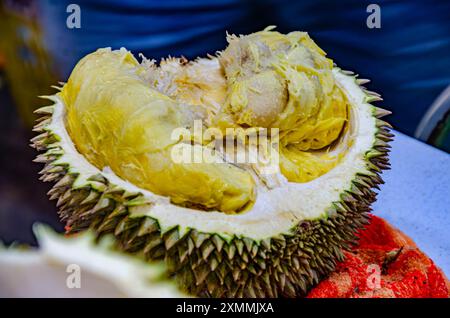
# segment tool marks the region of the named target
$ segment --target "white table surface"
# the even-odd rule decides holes
[[[377,201],[373,206],[374,214],[382,217],[411,237],[423,252],[424,250],[450,279],[450,154],[446,153],[398,132],[394,132],[395,136],[390,157],[392,169],[383,173],[384,184],[381,188]]]

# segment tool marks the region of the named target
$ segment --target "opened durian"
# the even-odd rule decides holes
[[[388,166],[387,154],[391,137],[388,124],[378,118],[389,113],[371,105],[380,96],[361,87],[366,81],[336,67],[305,32],[293,32],[285,35],[268,29],[245,36],[228,36],[228,47],[217,55],[190,62],[183,58],[162,60],[159,65],[144,58],[140,64],[128,50],[100,49],[82,59],[56,95],[46,96],[55,103],[36,112],[44,116],[35,128],[41,134],[33,139],[34,147],[44,151],[36,160],[45,163],[42,180],[57,182],[48,195],[56,201],[69,232],[92,228],[100,234],[113,232],[123,249],[130,252],[142,252],[150,259],[164,259],[181,287],[190,293],[202,296],[229,297],[241,296],[254,297],[301,296],[330,271],[343,256],[342,251],[356,240],[355,232],[368,222],[368,212],[376,194],[370,189],[382,183],[379,173]],[[187,161],[176,157],[181,152],[194,155]],[[255,139],[251,137],[262,131],[266,134]]]

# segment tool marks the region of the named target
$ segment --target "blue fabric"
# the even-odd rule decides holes
[[[109,0],[80,0],[76,2],[81,8],[81,29],[69,29],[65,27],[67,15],[66,8],[71,0],[40,0],[40,6],[46,43],[65,79],[80,57],[100,47],[111,46],[115,48],[124,46],[137,53],[142,52],[149,58],[159,58],[168,55],[193,58],[225,48],[225,30],[234,33],[246,33],[256,31],[270,24],[278,25],[280,31],[304,30],[309,32],[318,44],[343,68],[358,71],[362,76],[374,80],[368,87],[383,94],[385,101],[379,105],[392,110],[393,114],[390,120],[397,129],[412,135],[425,111],[437,96],[450,82],[450,2],[446,0],[425,1],[421,0],[395,1],[377,1],[381,8],[381,29],[369,29],[366,25],[366,6],[373,1],[350,0],[333,1],[317,0],[296,1],[288,0],[243,0],[187,0],[183,1],[167,0],[133,0],[129,1]]]
[[[280,26],[282,31],[297,29],[307,30],[315,40],[341,68],[357,71],[364,78],[370,78],[374,82],[367,86],[372,90],[382,93],[385,101],[379,105],[392,110],[393,114],[389,120],[398,129],[412,135],[422,117],[435,98],[450,84],[450,1],[419,1],[415,0],[401,1],[362,1],[343,0],[335,2],[323,1],[299,1],[295,2],[285,1],[277,12],[277,20],[283,22]],[[370,29],[366,27],[366,6],[370,2],[379,4],[381,11],[381,29]]]
[[[163,1],[142,1],[138,0],[126,1],[82,0],[75,2],[81,7],[81,29],[67,29],[66,24],[66,6],[73,2],[69,0],[56,1],[42,0],[40,4],[40,10],[46,43],[66,78],[78,59],[100,47],[108,47],[119,48],[123,46],[137,53],[142,52],[148,57],[158,59],[167,55],[178,56],[184,55],[189,58],[193,58],[223,49],[226,45],[225,30],[244,32],[251,32],[253,29],[243,27],[247,13],[245,3],[238,0],[229,0],[207,1],[202,0],[180,1],[169,0]]]

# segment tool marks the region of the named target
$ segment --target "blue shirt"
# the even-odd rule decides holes
[[[76,2],[81,7],[81,29],[70,29],[65,26],[68,15],[65,8],[73,1],[65,0],[60,1],[43,0],[39,2],[46,45],[51,53],[63,79],[67,78],[72,68],[82,56],[99,48],[109,46],[116,48],[123,46],[137,53],[142,52],[149,58],[157,59],[169,55],[193,58],[220,50],[226,46],[225,31],[232,33],[247,33],[259,30],[268,25],[277,25],[279,31],[286,32],[297,30],[308,31],[314,39],[340,67],[355,71],[365,78],[374,80],[368,87],[382,94],[385,100],[378,105],[394,111],[389,121],[398,129],[412,135],[422,116],[436,97],[450,82],[450,2],[442,0],[430,1],[375,1],[381,7],[381,29],[369,29],[366,24],[367,15],[366,8],[373,1],[350,0],[333,1],[315,0],[300,1],[284,0],[245,1],[233,0],[186,0],[182,1],[136,0],[125,1],[113,0],[80,0]]]

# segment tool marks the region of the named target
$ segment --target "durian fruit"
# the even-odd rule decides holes
[[[383,182],[379,172],[389,167],[387,155],[391,138],[390,125],[378,118],[390,113],[370,105],[381,97],[359,86],[368,81],[337,67],[305,32],[293,32],[286,35],[268,29],[246,36],[228,36],[229,46],[217,55],[190,62],[183,58],[169,58],[156,65],[154,61],[145,59],[140,63],[126,50],[101,49],[83,58],[74,69],[67,83],[62,83],[57,94],[45,97],[54,103],[36,111],[43,116],[34,129],[40,134],[32,140],[34,147],[43,152],[35,161],[45,163],[42,180],[55,182],[49,198],[55,199],[68,233],[93,228],[98,234],[113,233],[124,251],[143,253],[149,259],[163,259],[183,289],[194,295],[220,297],[289,297],[302,296],[323,277],[332,271],[346,249],[356,240],[355,233],[367,223],[371,204],[375,199],[374,189]],[[269,146],[257,145],[265,158],[276,163],[276,168],[267,172],[264,160],[237,162],[232,155],[256,148],[242,133],[250,129],[264,129],[276,132],[268,137]],[[174,160],[173,153],[180,145],[182,149],[212,151],[213,161],[203,160],[188,162]],[[195,128],[212,129],[220,134],[206,140],[196,137]],[[187,138],[173,138],[173,131],[184,128]],[[231,138],[231,144],[245,147],[228,147],[227,138]]]
[[[112,237],[103,237],[100,242],[96,242],[96,235],[92,232],[87,232],[73,236],[65,237],[54,232],[49,227],[35,224],[34,229],[40,248],[36,249],[23,246],[19,246],[7,248],[0,246],[0,297],[7,297],[150,297],[154,298],[163,297],[175,298],[188,296],[177,289],[175,283],[166,276],[165,266],[161,261],[150,264],[141,259],[124,254],[114,248],[114,242]]]

